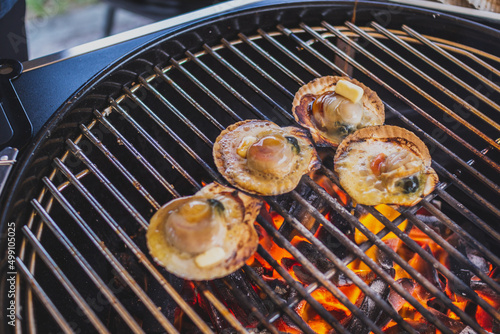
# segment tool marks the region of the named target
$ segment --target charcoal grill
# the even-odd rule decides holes
[[[314,334],[315,330],[295,310],[303,300],[336,332],[381,333],[380,317],[392,318],[401,332],[418,333],[388,302],[387,291],[395,291],[420,313],[425,321],[444,333],[487,333],[468,308],[460,309],[433,281],[415,269],[381,239],[391,232],[432,267],[460,296],[492,319],[492,331],[499,330],[500,311],[471,286],[471,276],[496,299],[500,293],[498,278],[488,272],[500,266],[498,220],[499,124],[500,32],[465,20],[409,7],[363,2],[266,3],[189,26],[156,40],[118,62],[85,87],[57,112],[13,174],[3,206],[2,226],[15,221],[18,233],[16,268],[16,332],[45,333],[184,332],[225,333],[254,331],[276,333],[285,329]],[[295,294],[284,299],[274,281],[265,279],[264,268],[247,265],[234,274],[215,282],[185,282],[158,267],[148,254],[144,237],[149,218],[162,204],[174,198],[189,195],[213,180],[224,183],[212,161],[211,146],[222,129],[237,121],[250,118],[269,119],[281,125],[295,124],[289,108],[295,91],[312,78],[331,74],[352,76],[373,88],[385,102],[388,124],[400,125],[416,133],[429,146],[440,182],[435,191],[415,207],[399,209],[400,216],[391,221],[375,208],[357,205],[354,210],[305,175],[299,188],[307,188],[328,207],[336,218],[361,232],[368,240],[358,244],[330,218],[324,216],[299,189],[283,197],[265,198],[270,208],[286,220],[278,231],[266,215],[257,219],[259,230],[289,252],[314,280],[304,287],[261,244],[256,254],[280,275]],[[462,325],[459,330],[396,282],[387,261],[399,265]],[[281,204],[290,200],[317,221],[347,252],[342,257]],[[446,266],[408,236],[408,228],[414,226],[448,253],[455,267]],[[329,270],[320,270],[283,232],[287,227],[302,235],[330,265]],[[311,295],[318,289],[326,289],[352,313],[348,321],[340,321]],[[354,283],[365,296],[361,304],[350,301],[337,285],[339,275]],[[377,277],[369,283],[345,266],[360,258]],[[8,293],[7,277],[12,274],[4,262],[2,276],[2,319],[7,319]],[[385,228],[373,233],[358,218],[371,213]],[[453,242],[436,232],[428,222],[437,220],[459,240]],[[335,184],[339,182],[331,170],[331,156],[326,154],[320,172]],[[369,257],[366,253],[375,244],[386,261]],[[475,261],[456,244],[468,246],[481,261]],[[222,290],[240,303],[237,310],[221,294]],[[427,220],[418,213],[424,208],[430,216]],[[4,331],[12,330],[4,320]]]

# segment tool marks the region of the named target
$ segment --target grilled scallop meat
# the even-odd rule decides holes
[[[302,175],[319,168],[320,163],[313,145],[304,130],[293,127],[281,127],[269,121],[255,120],[245,120],[230,126],[219,135],[214,145],[213,154],[216,165],[219,171],[232,185],[247,192],[266,196],[282,194],[293,190],[299,182]]]
[[[345,137],[359,129],[369,126],[382,125],[385,119],[384,105],[376,93],[358,81],[347,77],[331,76],[326,76],[314,80],[303,86],[297,91],[293,103],[293,113],[297,122],[308,129],[311,133],[316,145],[337,147]]]
[[[339,176],[340,183],[346,192],[358,203],[367,205],[390,204],[405,206],[411,206],[416,204],[425,196],[432,192],[438,182],[438,177],[436,173],[431,167],[431,158],[428,150],[424,143],[412,132],[396,126],[375,126],[362,129],[348,136],[338,147],[334,158],[335,171]]]
[[[253,225],[263,202],[234,189],[215,183],[211,183],[192,196],[184,197],[170,201],[157,211],[151,219],[147,234],[147,244],[151,254],[158,263],[177,276],[192,280],[207,280],[223,277],[239,269],[245,262],[256,251],[258,243],[258,236]]]

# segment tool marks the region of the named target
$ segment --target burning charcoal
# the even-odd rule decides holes
[[[208,314],[209,317],[212,324],[215,328],[216,332],[221,332],[230,328],[231,327],[225,319],[209,301],[205,297],[202,292],[198,292],[198,301],[199,305],[202,309],[204,314]]]
[[[377,259],[380,266],[388,273],[393,277],[395,276],[395,272],[393,260],[389,257],[387,253],[377,248]]]
[[[313,245],[305,241],[301,241],[295,246],[315,267],[323,273],[334,267],[333,263],[329,260]]]
[[[300,265],[294,265],[292,270],[301,283],[307,285],[312,283],[316,281],[317,280],[308,270],[304,268]]]
[[[499,303],[500,303],[500,295],[494,290],[486,283],[473,277],[470,282],[470,287],[479,294],[487,297]]]
[[[482,272],[488,274],[489,274],[490,270],[490,264],[481,254],[478,250],[468,247],[466,247],[466,255],[470,262],[475,266]]]
[[[435,315],[438,320],[440,321],[448,328],[454,333],[458,333],[457,334],[461,332],[465,329],[466,325],[465,325],[461,322],[457,320],[449,318],[449,317],[442,313],[432,308],[427,309],[434,315]]]
[[[450,234],[451,232],[439,219],[434,216],[430,215],[425,215],[417,214],[416,217],[424,223],[431,228],[437,233],[442,236],[446,236]]]
[[[374,322],[378,321],[382,314],[382,310],[372,299],[367,296],[365,296],[364,300],[359,308],[366,316]],[[384,300],[387,300],[390,290],[388,284],[384,280],[380,278],[376,278],[370,285],[371,289]],[[346,328],[349,332],[354,333],[369,333],[370,330],[358,317],[354,316],[353,317]]]
[[[323,227],[320,227],[320,230],[318,231],[317,238],[330,250],[338,257],[341,259],[345,258],[349,253],[345,246],[341,243]],[[330,222],[336,227],[345,235],[352,239],[354,235],[354,227],[343,218],[337,211],[331,210],[328,215]]]
[[[444,287],[439,279],[437,270],[432,266],[432,264],[426,261],[421,257],[417,253],[408,263],[419,272],[433,285],[442,291]],[[420,299],[425,301],[433,297],[431,293],[427,291],[424,287],[419,284],[416,285],[415,291],[417,295]],[[432,253],[428,245],[422,247],[424,250],[432,255]]]
[[[390,287],[389,297],[388,295],[388,300],[392,307],[398,312],[406,302],[406,300],[394,290]],[[400,285],[410,294],[412,294],[415,288],[415,283],[412,279],[406,278],[401,278],[395,282]],[[387,325],[392,318],[385,312],[383,312],[376,324],[380,327],[383,327]]]
[[[309,213],[307,209],[303,207],[295,201],[288,195],[285,196],[280,196],[278,202],[288,213],[302,223],[307,229],[313,233],[315,233],[319,225],[315,218]],[[326,201],[321,198],[317,193],[305,185],[300,185],[295,189],[299,194],[316,208],[322,214],[326,211],[327,207]],[[295,235],[301,235],[286,221],[280,226],[279,232],[289,240],[292,240]],[[291,204],[286,202],[291,200]]]
[[[427,302],[427,306],[444,314],[446,314],[448,310],[449,309],[441,299],[435,297],[430,299]]]
[[[289,270],[295,265],[299,263],[294,259],[290,258],[282,258],[281,263],[283,267],[287,270]]]
[[[333,282],[338,286],[343,286],[352,285],[353,281],[348,278],[344,273],[339,272],[335,274],[335,275],[332,279]],[[375,279],[376,275],[373,271],[369,270],[364,270],[366,271],[356,271],[355,274],[365,282],[372,281]]]
[[[473,330],[473,329],[468,326],[464,328],[459,334],[476,334],[477,332]],[[491,334],[493,334],[492,332]]]
[[[412,321],[414,320],[405,319],[406,322],[416,331],[420,334],[435,334],[435,327],[425,321]],[[395,325],[388,328],[384,330],[384,334],[405,334],[408,332],[401,328],[400,328],[399,324],[395,324]]]
[[[289,299],[291,294],[293,293],[294,297],[296,295],[296,291],[287,284],[281,280],[279,279],[272,279],[274,280],[269,280],[265,282],[271,287],[274,292],[284,300],[288,300]]]
[[[262,300],[257,294],[250,283],[250,280],[240,270],[227,276],[223,279],[214,280],[210,282],[214,287],[214,292],[219,299],[223,301],[241,323],[247,327],[253,327],[257,325],[258,319],[255,317],[252,318],[247,315],[252,314],[252,306],[265,316],[269,313],[265,305]],[[245,302],[241,302],[241,298],[235,290],[241,292],[244,296]]]

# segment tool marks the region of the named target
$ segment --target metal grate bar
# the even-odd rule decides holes
[[[230,71],[242,81],[256,93],[264,99],[268,103],[271,105],[289,120],[293,119],[287,111],[270,97],[261,89],[251,81],[226,60],[223,58],[209,46],[205,44],[203,47],[207,53],[213,57],[221,64]],[[223,39],[222,42],[224,45],[227,41]],[[235,90],[234,89],[230,92],[234,94]]]
[[[109,288],[104,282],[74,245],[62,231],[53,219],[37,200],[33,199],[31,202],[37,212],[41,217],[45,223],[73,257],[103,294],[109,302],[115,309],[121,317],[128,325],[134,333],[144,333],[144,332],[130,314],[124,307]]]
[[[158,271],[139,248],[128,235],[93,196],[60,160],[56,158],[54,162],[58,168],[92,205],[97,212],[104,218],[109,225],[145,267],[161,285],[163,288],[174,300],[203,332],[211,333],[211,331],[208,327],[192,308],[190,307],[170,284]],[[177,331],[173,327],[173,332]]]
[[[118,199],[131,215],[146,229],[148,225],[144,219],[109,181],[99,170],[83,153],[80,149],[69,140],[68,141],[71,150],[98,178],[101,183],[105,185],[108,190],[112,193],[114,197]],[[195,283],[202,291],[205,296],[216,308],[232,326],[242,333],[246,333],[246,331],[233,315],[225,307],[202,283]]]
[[[304,333],[315,334],[315,333],[303,319],[296,314],[292,309],[288,308],[285,302],[280,298],[276,294],[260,276],[256,274],[252,268],[248,266],[245,266],[245,272],[255,283],[258,286],[267,294],[274,304],[278,306],[283,312],[285,314],[293,320],[294,322]]]
[[[232,315],[226,310],[227,311],[221,310],[218,311],[233,325],[232,323],[235,322],[231,319],[227,319],[226,317],[232,317]],[[202,166],[210,173],[216,173],[208,166]],[[205,296],[211,301],[213,300],[209,299],[211,298],[216,298],[212,296],[214,295],[209,295],[213,297],[210,297],[210,298],[205,294],[206,291],[204,290],[203,292]],[[105,184],[107,184],[107,181],[103,179],[104,180],[100,180]],[[170,132],[171,135],[177,135],[173,132]],[[197,186],[198,190],[200,187],[198,184]],[[217,305],[216,308],[218,308]]]
[[[362,251],[358,247],[330,222],[325,217],[315,210],[313,208],[309,203],[297,194],[293,192],[292,196],[302,205],[307,208],[316,219],[326,228],[329,233],[335,237],[368,266],[379,276],[421,313],[428,321],[432,323],[438,328],[444,332],[447,332],[447,328],[439,321],[424,307],[413,297],[397,283],[393,280],[391,276]],[[346,210],[332,198],[328,199],[326,197],[327,193],[323,191],[319,193],[318,189],[314,189],[318,194],[328,201],[331,207],[344,216]],[[387,253],[389,247],[379,239],[375,237],[370,239],[377,247]],[[358,222],[355,226],[361,225],[364,227],[355,217],[350,216],[349,222],[354,221]],[[306,177],[306,184],[311,185],[314,181],[308,182],[310,179]],[[295,223],[297,229],[303,229]],[[398,255],[394,255],[393,257],[398,258]],[[339,210],[345,211],[342,214]]]
[[[366,317],[361,310],[348,299],[337,286],[336,286],[319,271],[314,266],[305,256],[282,235],[268,222],[262,218],[258,217],[257,221],[273,238],[278,245],[286,250],[293,255],[296,261],[298,262],[316,278],[330,293],[346,307],[375,333],[383,333],[372,320]],[[415,331],[409,326],[409,332],[415,333]],[[378,296],[374,298],[381,299]]]
[[[145,168],[150,174],[154,176],[157,181],[166,189],[168,190],[170,194],[176,197],[180,196],[179,194],[170,183],[166,181],[160,173],[146,160],[120,132],[110,123],[99,111],[95,110],[94,114],[95,114],[99,121],[116,137],[118,141],[124,145],[127,149]]]
[[[30,290],[33,290],[40,300],[44,305],[63,332],[67,334],[72,334],[73,330],[70,325],[62,315],[48,296],[32,274],[30,272],[23,262],[22,258],[16,257],[16,265],[22,275],[30,284]]]
[[[147,80],[142,77],[139,77],[139,81],[172,112],[187,126],[201,139],[209,146],[213,146],[213,142],[200,130],[184,115],[168,100],[151,85]],[[116,102],[114,102],[114,106],[117,106]]]
[[[491,100],[486,96],[483,95],[448,70],[439,65],[428,57],[410,45],[401,38],[374,22],[372,22],[372,26],[378,31],[388,38],[416,55],[425,62],[444,75],[451,79],[463,88],[468,90],[471,93],[494,109],[500,112],[500,106]],[[464,106],[471,112],[488,123],[492,122],[494,127],[498,129],[498,125],[485,115],[452,92],[448,90],[444,90],[445,93]],[[445,89],[445,87],[433,80],[428,80],[435,86],[440,89]],[[483,80],[487,80],[485,77],[481,76]],[[437,46],[435,46],[434,50],[436,50]],[[425,44],[429,46],[426,42]],[[430,79],[430,77],[425,78]]]
[[[481,94],[469,85],[432,60],[400,38],[375,22],[370,24],[378,31],[407,50],[418,56],[418,57],[438,71],[454,81],[463,88],[468,90],[471,93],[494,109],[500,112],[500,106]],[[405,65],[414,71],[415,71],[425,79],[457,102],[464,106],[469,111],[498,130],[500,130],[500,126],[490,118],[485,115],[461,98],[433,79],[422,71],[418,70],[416,66],[411,65],[409,62],[405,61]],[[403,58],[395,53],[394,54],[399,59],[403,60]]]
[[[475,330],[481,333],[486,333],[477,323],[450,301],[448,297],[441,291],[434,286],[416,270],[400,257],[392,249],[379,239],[369,230],[354,217],[352,216],[333,198],[322,188],[315,183],[308,177],[306,177],[307,185],[313,189],[324,199],[329,203],[332,208],[342,215],[343,218],[353,225],[379,248],[391,258],[395,262],[399,265],[412,277],[428,291],[445,303],[448,308],[461,317],[464,322],[469,325]],[[357,252],[357,256],[374,271],[381,276],[385,274],[382,270],[379,274],[378,266],[365,254],[361,252]],[[314,217],[319,220],[327,227],[329,232],[337,228],[316,211],[312,210],[311,212]],[[350,244],[349,249],[357,251],[357,245],[346,238],[342,238],[342,232],[336,231],[340,236],[334,235],[341,241],[342,239]],[[304,206],[309,207],[309,210],[314,209],[308,202],[297,198]],[[387,228],[393,224],[386,224]],[[390,276],[388,280],[393,280]],[[395,290],[397,285],[394,285]]]
[[[336,330],[340,333],[344,333],[346,331],[343,325],[316,300],[310,294],[311,292],[307,290],[297,281],[260,245],[259,245],[257,250],[259,255],[275,269],[287,283],[297,291],[301,298],[308,302],[321,317],[325,320]],[[280,310],[268,316],[271,321],[275,321],[281,314]],[[296,303],[292,304],[288,300],[288,307],[292,308]],[[297,302],[301,299],[295,298]]]
[[[497,266],[500,266],[500,261],[498,257],[486,248],[469,234],[464,230],[458,226],[458,224],[453,221],[436,208],[431,204],[426,201],[422,201],[423,207],[441,221],[444,224],[456,233],[460,235],[466,242],[483,253],[489,260]],[[440,197],[444,197],[441,194]]]
[[[395,71],[391,71],[391,74],[393,74],[418,93],[440,108],[444,112],[458,122],[468,129],[488,144],[494,147],[498,150],[500,150],[500,145],[486,135],[474,126],[469,123],[450,109],[429,94],[425,92],[419,87]],[[423,73],[391,50],[387,48],[381,43],[365,32],[349,22],[344,23],[352,30],[375,45],[382,50],[404,64],[418,74],[422,74],[427,81],[432,80],[424,73]]]
[[[266,94],[263,90],[259,88],[244,75],[233,66],[216,52],[211,49],[208,45],[204,45],[204,49],[224,66],[228,69],[248,86],[251,88],[268,103],[273,106],[274,109],[277,110],[285,117],[289,120],[293,120],[293,117],[281,106]]]
[[[112,266],[115,271],[137,296],[145,306],[155,317],[162,327],[170,333],[175,333],[176,331],[170,323],[153,302],[129,273],[105,245],[105,244],[89,226],[76,210],[60,192],[52,182],[48,179],[44,178],[44,182],[53,196],[68,213],[82,230],[89,239]]]
[[[263,57],[276,66],[284,73],[299,84],[301,86],[305,84],[305,82],[297,76],[282,64],[277,59],[272,56],[258,45],[259,44],[254,43],[251,38],[249,38],[242,33],[239,33],[238,36],[241,39],[247,44],[249,45],[257,52]]]
[[[193,283],[201,290],[203,294],[206,298],[223,316],[227,320],[230,325],[240,333],[249,333],[242,325],[234,316],[224,305],[217,297],[215,297],[208,287],[202,282],[197,281]]]
[[[373,208],[369,207],[362,207],[362,210],[371,214],[377,218],[382,223],[390,228],[392,232],[402,240],[407,246],[418,254],[426,261],[430,263],[444,276],[458,287],[462,293],[466,294],[466,297],[478,304],[495,318],[500,319],[500,314],[483,299],[478,296],[474,291],[430,254],[426,251],[406,234],[401,231],[379,212]],[[467,267],[496,290],[499,289],[499,285],[472,264],[460,253],[453,248],[450,244],[422,222],[421,220],[412,215],[405,214],[403,215],[414,224],[431,239],[437,243],[450,254]]]
[[[300,65],[315,77],[321,77],[321,74],[312,68],[308,65],[301,59],[291,52],[274,38],[268,34],[268,33],[261,29],[258,29],[258,33],[265,39],[269,42],[289,58],[291,59],[295,62]]]
[[[315,50],[309,45],[305,43],[299,38],[289,29],[284,27],[283,25],[279,24],[278,26],[277,24],[277,29],[283,33],[285,35],[290,38],[302,47],[307,50],[312,54],[318,59],[337,73],[342,75],[347,76],[347,73],[336,65],[331,62],[324,56]]]
[[[175,81],[170,78],[164,73],[158,69],[155,73],[158,73],[163,80],[170,85],[183,97],[194,107],[206,118],[215,126],[220,130],[224,130],[224,126],[221,124],[210,114],[198,103],[187,94]]]
[[[206,162],[202,159],[199,156],[192,148],[183,141],[179,135],[178,135],[162,120],[141,100],[134,95],[135,94],[130,93],[133,97],[133,101],[145,112],[154,120],[157,125],[161,127],[163,131],[164,131],[180,146],[195,160],[201,165],[206,165]],[[150,137],[146,131],[121,107],[121,113],[126,113],[126,119],[142,134],[144,133],[146,140],[156,147],[160,145],[153,139],[149,140]],[[197,181],[193,178],[173,159],[176,164],[174,167],[194,186],[197,187]],[[167,152],[163,148],[159,147],[157,149],[164,157],[163,152]],[[216,173],[211,173],[212,177],[216,177]],[[180,196],[177,193],[176,197]]]
[[[86,138],[90,140],[112,163],[127,179],[141,194],[152,205],[157,211],[161,206],[152,196],[140,183],[123,165],[108,149],[98,138],[94,136],[90,130],[84,125],[79,126]]]
[[[120,203],[124,208],[142,227],[146,229],[149,224],[144,218],[131,203],[127,200],[123,194],[119,192],[113,184],[109,180],[89,158],[83,153],[82,149],[75,144],[69,139],[66,142],[66,143],[75,157],[76,157],[88,167],[88,168],[99,180],[113,195]]]
[[[346,60],[365,74],[369,76],[388,90],[433,124],[455,140],[493,168],[500,172],[500,166],[486,156],[480,151],[464,140],[414,104],[404,96],[375,76],[369,71],[340,50],[335,51],[335,46],[318,35],[319,40],[336,52]],[[467,170],[475,177],[492,189],[500,193],[500,188],[495,184],[483,176],[477,171],[432,137],[428,134],[419,128],[412,122],[393,108],[386,104],[389,110],[422,136],[445,152]],[[322,25],[343,41],[351,46],[387,71],[393,71],[390,67],[377,58],[353,41],[345,36],[335,28],[326,22],[322,22]],[[309,28],[307,31],[312,32]]]
[[[263,119],[269,120],[269,118],[261,112],[254,106],[242,95],[238,92],[232,87],[221,77],[215,71],[211,69],[198,58],[194,56],[191,52],[187,51],[186,50],[186,54],[193,62],[199,66],[229,92],[233,94],[235,97],[255,114]],[[179,68],[183,67],[172,58],[172,63],[177,67],[175,68]],[[188,78],[198,81],[197,79],[192,76]]]
[[[25,225],[22,229],[25,236],[32,246],[35,248],[36,252],[62,285],[68,293],[87,317],[95,328],[100,333],[109,333],[109,332],[88,304],[67,277],[61,270],[53,259],[48,253],[29,228]]]
[[[436,191],[443,200],[444,200],[464,216],[470,221],[483,230],[490,234],[490,236],[496,239],[496,241],[500,242],[500,234],[483,221],[461,203],[459,202],[448,194],[438,188]]]
[[[352,271],[345,266],[343,261],[330,251],[322,242],[315,238],[313,234],[294,217],[291,216],[287,213],[273,200],[268,201],[275,210],[281,215],[297,230],[306,238],[325,256],[334,264],[338,271],[342,272],[344,274],[359,288],[387,313],[399,324],[408,331],[413,332],[413,330],[393,308],[384,300],[374,293],[368,285]],[[416,305],[419,305],[418,301],[412,300],[411,295],[407,293],[404,289],[401,289],[403,297],[408,297],[407,301]],[[305,201],[296,191],[292,191],[292,197],[302,204],[307,201]],[[390,276],[379,267],[377,273],[379,275],[383,272],[385,273],[380,276],[385,276],[384,279],[389,280]],[[316,214],[318,210],[314,210]],[[375,263],[374,266],[378,266]]]
[[[458,251],[446,240],[433,230],[428,228],[426,224],[416,217],[411,215],[405,215],[415,225],[430,238],[437,243],[457,260],[461,261],[464,266],[469,268],[475,274],[485,282],[487,282],[490,287],[500,293],[500,285],[490,277],[483,272],[476,266],[469,261],[463,254]],[[493,254],[485,248],[485,256],[487,252],[491,257],[491,262],[498,266],[499,259]],[[458,285],[465,284],[450,272],[453,277],[444,276],[453,281]],[[476,294],[469,286],[464,285],[464,289],[475,298],[477,298]],[[436,260],[431,260],[437,262],[440,270],[442,269],[449,270]],[[426,208],[432,205],[424,199],[423,206]],[[456,223],[450,220],[457,227]],[[465,231],[462,232],[467,235]],[[499,312],[496,309],[495,312]]]
[[[175,67],[180,71],[186,76],[193,82],[206,94],[222,108],[226,112],[235,120],[238,121],[244,120],[237,114],[218,97],[209,89],[194,76],[182,66]],[[166,71],[171,70],[172,66],[162,70],[156,67],[155,68],[155,72],[159,74],[159,75],[163,75]],[[186,53],[190,59],[194,62],[197,57],[192,54],[188,51]]]
[[[392,309],[390,307],[386,308],[389,310],[389,313]],[[367,289],[366,291],[368,291]],[[379,299],[380,299],[380,298],[379,297]]]
[[[432,166],[438,174],[444,175],[457,187],[464,193],[466,194],[480,205],[488,210],[494,214],[498,217],[500,217],[500,210],[497,208],[490,202],[485,199],[479,195],[471,188],[462,181],[454,174],[451,173],[438,163],[433,161]]]
[[[500,93],[500,87],[492,81],[485,77],[475,70],[463,62],[458,59],[450,53],[437,45],[430,40],[409,27],[403,24],[402,28],[406,33],[415,38],[432,49],[448,59],[465,70],[472,75],[490,87]],[[484,62],[479,64],[484,66]],[[491,70],[491,66],[486,67]]]
[[[223,282],[226,286],[235,296],[241,303],[246,305],[251,311],[248,316],[249,318],[254,317],[258,319],[261,324],[273,334],[279,334],[279,333],[275,326],[272,325],[265,317],[256,307],[249,304],[247,300],[247,296],[236,287],[231,284],[227,279],[223,279]]]
[[[116,104],[115,108],[139,133],[145,139],[149,142],[151,146],[167,160],[172,166],[176,170],[195,187],[198,186],[198,182],[186,172],[182,166],[152,137],[149,133],[132,118],[120,105]],[[209,145],[213,145],[212,143]],[[187,147],[187,145],[184,146]]]
[[[230,50],[251,67],[256,70],[259,74],[272,83],[281,91],[290,98],[293,98],[294,94],[293,94],[286,88],[253,61],[230,43],[225,39],[223,37],[222,41],[223,45]],[[289,113],[285,113],[289,116]],[[290,120],[293,118],[289,118]]]

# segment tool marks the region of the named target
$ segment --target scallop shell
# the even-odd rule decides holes
[[[311,117],[308,105],[317,97],[334,90],[337,82],[342,79],[361,87],[364,91],[362,101],[365,112],[371,113],[374,117],[373,125],[380,125],[384,123],[385,119],[385,115],[384,106],[381,100],[376,93],[359,81],[347,77],[335,76],[325,76],[313,80],[299,89],[295,95],[292,106],[292,111],[297,122],[308,129],[311,133],[313,139],[318,146],[331,146],[336,147],[339,143],[335,139],[331,138],[323,131],[317,128]],[[306,98],[310,95],[312,98]]]
[[[285,127],[283,128],[272,122],[261,120],[246,120],[234,124],[223,130],[216,140],[213,150],[213,155],[215,163],[219,171],[229,183],[238,188],[250,193],[267,196],[282,194],[293,190],[298,184],[303,175],[319,168],[320,162],[313,144],[307,135],[307,131],[294,127]],[[246,159],[237,154],[237,148],[243,138],[247,136],[253,136],[259,139],[272,134],[280,134],[286,136],[292,136],[296,138],[300,147],[300,152],[297,158],[292,162],[296,166],[289,174],[278,177],[273,176],[256,172],[249,169],[246,163]]]
[[[223,277],[239,269],[256,251],[259,239],[253,224],[261,208],[262,201],[232,188],[215,183],[211,183],[192,196],[177,198],[167,203],[152,216],[146,236],[148,247],[156,262],[163,266],[170,272],[185,279],[196,280],[208,280]],[[227,232],[222,247],[226,253],[223,261],[210,267],[200,268],[193,262],[196,256],[179,250],[169,244],[166,238],[164,225],[171,212],[192,197],[201,198],[216,199],[223,203],[225,210]]]
[[[334,159],[335,167],[335,171],[339,176],[340,183],[346,192],[357,202],[361,204],[371,205],[384,204],[394,204],[404,206],[411,206],[416,204],[424,197],[431,193],[439,181],[436,173],[431,167],[431,157],[428,149],[424,143],[413,133],[403,128],[395,126],[383,125],[364,128],[346,137],[338,147]],[[355,181],[363,178],[360,165],[364,165],[365,160],[356,166],[347,164],[347,160],[350,155],[358,154],[367,160],[371,157],[375,156],[380,153],[387,153],[387,147],[391,149],[403,149],[412,153],[418,158],[422,160],[424,167],[423,174],[425,178],[425,184],[419,193],[409,194],[405,196],[393,197],[387,201],[375,203],[367,199],[366,194],[370,191],[376,191],[373,189],[360,189],[359,184]],[[387,143],[384,148],[381,143]],[[387,144],[391,144],[390,148]],[[365,175],[365,179],[369,178]],[[373,143],[380,143],[376,145]]]

